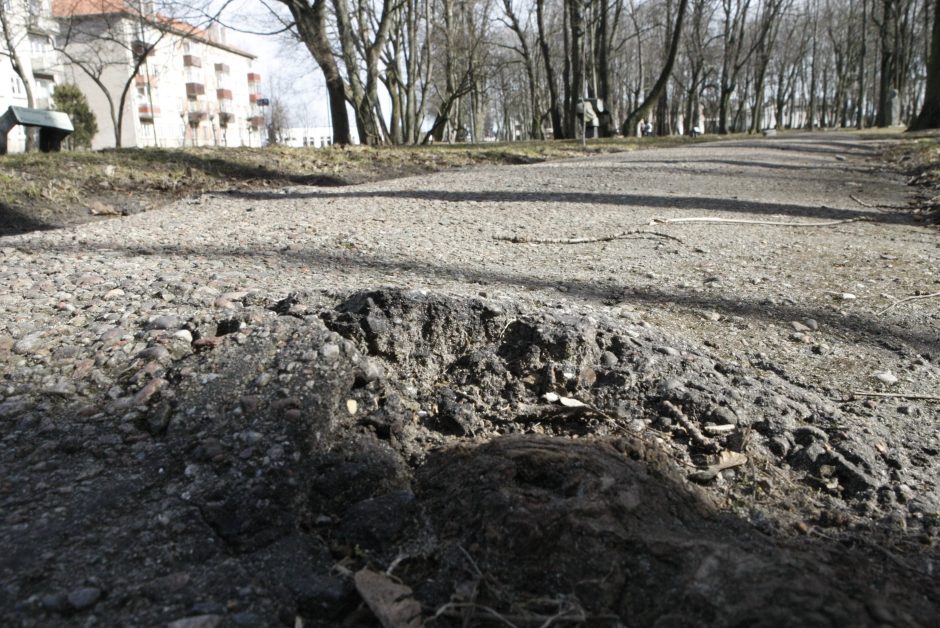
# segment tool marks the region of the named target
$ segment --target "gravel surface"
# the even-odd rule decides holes
[[[616,620],[628,625],[754,622],[762,607],[767,625],[778,625],[773,592],[762,588],[740,605],[692,584],[716,558],[688,550],[678,531],[691,529],[735,557],[739,570],[714,566],[713,572],[742,587],[769,565],[794,565],[805,580],[775,566],[773,578],[797,583],[775,603],[800,606],[825,581],[833,589],[797,616],[801,625],[931,624],[940,611],[930,576],[938,566],[940,407],[937,401],[861,395],[856,391],[940,395],[940,299],[893,300],[940,291],[940,234],[904,212],[912,191],[878,162],[879,141],[827,134],[712,143],[533,165],[474,169],[343,188],[298,187],[265,194],[216,194],[138,215],[0,239],[0,440],[0,555],[0,616],[6,624],[181,623],[177,626],[363,623],[375,621],[375,580],[349,574],[402,563],[402,580],[442,626],[479,602],[525,625],[564,611],[592,626]],[[551,568],[535,561],[526,577],[540,583],[527,589],[500,560],[533,558],[546,543],[577,544],[561,534],[508,543],[485,525],[445,531],[462,516],[445,496],[461,491],[496,522],[508,516],[484,485],[447,484],[448,471],[481,480],[505,434],[628,439],[627,445],[598,444],[598,461],[571,466],[601,482],[627,482],[641,471],[614,460],[625,448],[661,471],[645,494],[676,493],[706,505],[671,509],[672,523],[644,519],[636,530],[664,530],[661,542],[689,564],[651,568],[656,586],[622,599],[535,577]],[[500,459],[530,458],[532,468],[592,456],[558,440],[507,443]],[[472,553],[484,567],[470,596],[454,575],[455,557]],[[716,523],[688,522],[703,512],[734,514],[741,548]],[[838,225],[802,227],[747,223],[664,223],[653,220],[696,218]],[[732,452],[750,456],[750,472],[707,469]],[[558,554],[557,568],[575,583],[589,577],[572,556]],[[586,551],[597,579],[614,570],[600,552]],[[547,406],[571,399],[590,405],[546,418]],[[673,597],[628,617],[658,587]],[[616,505],[585,515],[604,522],[622,517]],[[620,239],[583,243],[537,242],[620,235]],[[555,609],[516,603],[555,596]],[[617,536],[625,556],[641,542]],[[507,486],[500,500],[532,493]]]

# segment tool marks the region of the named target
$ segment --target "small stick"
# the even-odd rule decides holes
[[[494,236],[494,240],[515,243],[542,244],[579,244],[605,242],[631,238],[632,237],[658,237],[677,241],[684,244],[684,241],[677,237],[656,232],[639,230],[632,230],[613,235],[593,237],[562,239],[542,239],[530,238],[526,236]]]
[[[888,398],[896,398],[916,400],[940,401],[940,396],[932,395],[926,395],[911,393],[898,393],[871,391],[854,390],[850,392],[854,396],[881,397]]]
[[[713,217],[671,218],[659,218],[655,217],[650,220],[650,224],[696,223],[750,224],[761,225],[799,227],[819,227],[865,221],[871,220],[866,217],[859,217],[840,220],[820,222],[799,222],[777,221],[764,221],[741,219],[729,219]]]
[[[663,408],[687,431],[694,442],[702,447],[716,450],[720,448],[716,442],[702,433],[700,429],[691,422],[684,414],[681,409],[669,401],[662,401]]]
[[[860,205],[864,207],[871,208],[875,208],[875,206],[860,199],[854,195],[849,195],[849,198],[853,200]]]
[[[940,291],[925,295],[917,295],[897,300],[888,306],[877,312],[876,315],[881,315],[898,305],[907,302],[918,300],[922,300],[940,297]]]
[[[849,195],[849,197],[863,207],[875,209],[882,211],[886,209],[890,209],[903,210],[910,209],[910,207],[901,206],[895,205],[876,205],[863,201],[857,197],[853,195]]]

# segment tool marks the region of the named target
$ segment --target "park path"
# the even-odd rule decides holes
[[[726,594],[750,593],[745,610],[814,613],[814,609],[776,594],[780,589],[815,598],[821,581],[844,614],[806,625],[863,625],[855,617],[886,617],[868,587],[911,614],[935,615],[931,570],[936,569],[940,408],[930,400],[852,397],[852,390],[929,396],[940,389],[940,317],[937,299],[894,301],[940,290],[940,235],[905,212],[912,191],[877,159],[886,141],[833,133],[705,143],[519,166],[476,168],[340,188],[297,187],[266,193],[213,194],[125,218],[0,238],[0,512],[0,624],[41,625],[69,619],[159,625],[195,614],[241,625],[263,625],[308,603],[307,616],[356,608],[359,597],[335,567],[339,540],[373,525],[394,534],[406,529],[412,501],[467,508],[437,513],[445,520],[469,525],[502,497],[465,503],[451,494],[467,489],[495,496],[486,471],[506,460],[498,434],[567,434],[565,422],[535,419],[557,377],[611,412],[580,417],[603,437],[641,432],[662,466],[680,458],[663,498],[612,500],[611,521],[620,519],[627,502],[648,519],[615,560],[644,560],[643,542],[659,549],[675,495],[697,505],[684,475],[702,459],[685,425],[718,427],[722,446],[758,460],[740,475],[706,479],[714,503],[751,503],[734,529],[757,538],[765,508],[780,523],[784,561],[768,535],[745,544],[723,525],[698,527],[699,508],[677,523],[675,562],[713,588],[700,597],[743,624]],[[595,468],[583,486],[629,486],[635,478],[660,476],[623,467],[626,456],[560,437],[550,443],[582,462],[556,465],[558,451],[546,457],[538,491],[553,505],[556,474]],[[607,530],[589,515],[583,538],[557,545],[575,553],[591,538],[602,560],[573,580],[612,587],[612,599],[633,588],[609,579]],[[811,518],[827,531],[789,546],[788,535]],[[477,421],[466,433],[434,425],[449,406],[452,421]],[[510,574],[529,557],[490,556]],[[474,448],[489,438],[495,451],[476,466]],[[883,531],[899,545],[865,554]],[[467,452],[467,462],[439,456],[443,444]],[[684,591],[668,583],[641,601]],[[459,583],[450,582],[433,599],[442,606]],[[404,288],[360,298],[349,293],[382,287]],[[391,548],[384,565],[419,547]],[[698,537],[719,529],[724,547]],[[421,478],[423,460],[443,466]],[[540,530],[541,520],[520,526],[520,534]],[[395,353],[408,346],[424,347],[421,355]],[[520,500],[529,500],[534,484],[522,484]],[[711,576],[720,567],[739,580]],[[667,222],[693,218],[723,222]]]

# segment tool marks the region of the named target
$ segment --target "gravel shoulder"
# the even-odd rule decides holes
[[[162,625],[370,625],[395,610],[440,626],[494,621],[486,609],[518,625],[540,625],[553,616],[588,625],[931,625],[940,612],[933,574],[940,565],[940,404],[936,400],[869,396],[860,392],[929,396],[940,392],[940,299],[894,300],[940,292],[940,234],[904,211],[914,192],[876,158],[887,140],[825,134],[712,143],[528,165],[478,168],[346,187],[294,187],[263,193],[212,194],[149,212],[62,229],[0,238],[0,512],[0,618],[5,625],[94,624]],[[390,604],[381,593],[402,586],[416,606]],[[620,235],[618,239],[585,244],[536,242]],[[714,217],[734,222],[660,222]],[[761,224],[835,222],[827,227]]]

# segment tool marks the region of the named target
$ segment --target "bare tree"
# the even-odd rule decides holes
[[[647,116],[665,91],[674,66],[681,39],[682,27],[690,0],[679,0],[678,8],[668,53],[659,77],[648,95],[641,105],[631,112],[623,123],[621,130],[624,135],[633,135],[639,122]]]
[[[71,64],[87,76],[99,89],[107,102],[116,147],[121,147],[125,110],[128,95],[149,57],[160,45],[172,45],[175,40],[203,37],[204,32],[200,27],[159,12],[139,1],[137,8],[119,0],[104,4],[93,13],[85,11],[78,0],[62,4],[59,8],[60,35],[57,39],[56,50]]]
[[[33,89],[33,77],[30,68],[24,62],[24,58],[21,53],[21,44],[28,38],[30,29],[36,16],[30,11],[25,10],[19,11],[14,11],[14,2],[0,2],[0,27],[2,31],[4,48],[1,53],[9,58],[12,68],[22,84],[26,96],[27,106],[31,108],[35,107],[35,99]],[[31,129],[27,129],[25,136],[26,140],[25,150],[30,151],[35,147],[36,139]]]
[[[923,105],[917,117],[910,126],[911,130],[918,130],[932,128],[940,128],[940,0],[933,0],[933,17],[929,58],[927,68],[925,95]]]

